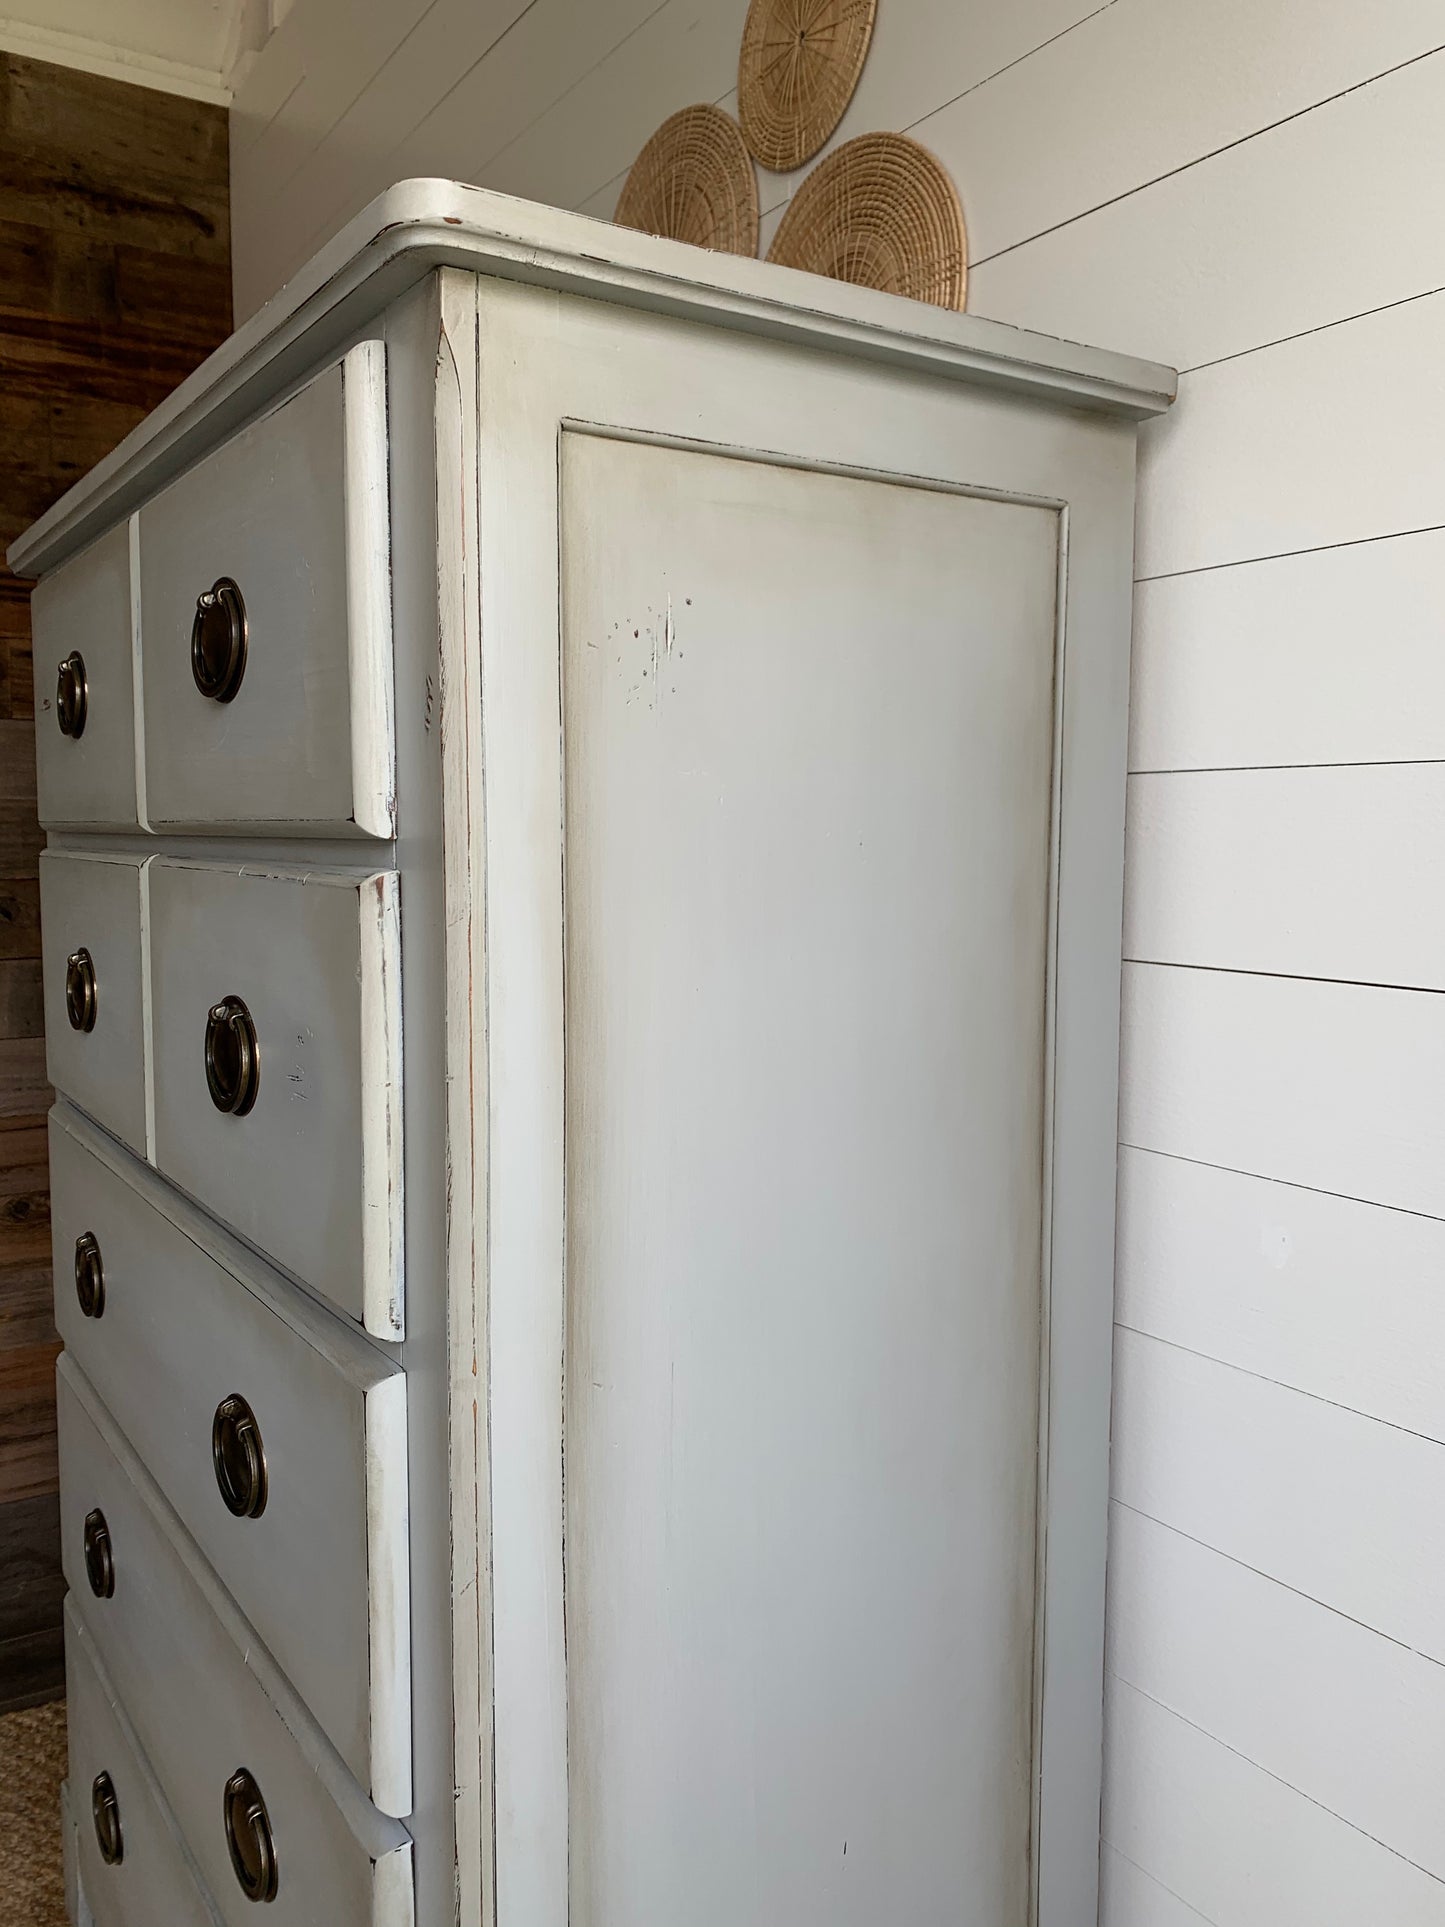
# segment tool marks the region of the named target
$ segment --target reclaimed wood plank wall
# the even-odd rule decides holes
[[[20,57],[0,53],[0,550],[111,448],[227,335],[231,321],[226,110]],[[63,1684],[53,1365],[58,1345],[51,1316],[49,1216],[44,1115],[50,1101],[42,1036],[32,680],[27,585],[0,564],[0,1710],[58,1694]]]

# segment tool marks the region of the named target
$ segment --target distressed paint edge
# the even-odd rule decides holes
[[[366,1391],[363,1404],[365,1463],[370,1696],[369,1748],[371,1796],[383,1811],[403,1819],[412,1808],[410,1553],[407,1379],[400,1371]]]
[[[395,831],[396,795],[386,369],[384,342],[369,338],[349,350],[340,363],[341,388],[352,794],[356,829],[374,837],[390,838]]]
[[[400,883],[396,871],[383,871],[361,880],[359,891],[361,1121],[362,1299],[364,1329],[378,1337],[397,1342],[405,1336],[404,1273],[404,1200]]]

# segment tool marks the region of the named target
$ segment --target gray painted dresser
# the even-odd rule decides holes
[[[1169,371],[439,182],[408,182],[378,200],[10,552],[34,592],[45,962],[71,1739],[66,1828],[73,1916],[106,1927],[269,1920],[277,1927],[783,1927],[1083,1926],[1095,1918],[1108,1443],[1120,901],[1136,425],[1173,396]]]

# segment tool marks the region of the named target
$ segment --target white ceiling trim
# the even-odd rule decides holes
[[[48,28],[0,15],[0,51],[18,54],[177,95],[224,106],[230,106],[233,94],[223,74],[165,59],[159,55],[122,48],[75,33]]]

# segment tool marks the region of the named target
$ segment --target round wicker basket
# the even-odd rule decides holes
[[[930,152],[905,136],[875,132],[843,144],[812,171],[788,206],[767,255],[771,261],[955,309],[963,309],[966,292],[966,238],[962,208],[950,178]]]
[[[742,35],[738,87],[739,117],[746,142],[758,162],[773,171],[789,171],[814,156],[836,128],[857,85],[872,34],[877,0],[751,0]]]
[[[759,204],[755,171],[737,123],[715,106],[703,104],[683,109],[664,122],[641,149],[622,190],[613,219],[618,224],[723,252],[755,256],[758,248]]]

